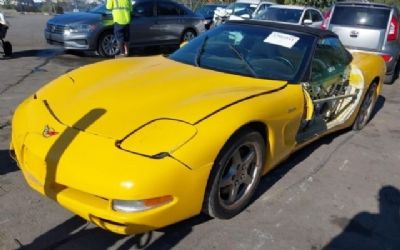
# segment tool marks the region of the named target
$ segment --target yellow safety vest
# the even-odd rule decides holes
[[[130,23],[131,17],[132,5],[131,0],[107,0],[106,7],[107,9],[112,10],[112,14],[114,22],[119,24],[121,25],[125,25]]]

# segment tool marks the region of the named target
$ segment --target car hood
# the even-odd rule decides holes
[[[60,25],[67,25],[73,23],[94,23],[102,20],[103,18],[102,14],[98,13],[82,12],[79,12],[75,13],[69,13],[57,15],[49,20],[48,23]]]
[[[66,125],[92,133],[116,139],[121,139],[134,130],[153,120],[163,118],[177,119],[193,124],[207,117],[212,113],[252,96],[270,92],[285,86],[287,82],[252,78],[203,69],[171,60],[162,56],[142,58],[132,58],[106,61],[80,68],[65,75],[48,84],[36,93],[37,98],[46,100],[51,111],[58,120]],[[104,115],[89,126],[82,127],[76,122],[96,108],[104,110]]]

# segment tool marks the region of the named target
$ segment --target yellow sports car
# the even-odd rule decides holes
[[[109,60],[80,68],[61,76],[43,87],[19,105],[13,117],[11,150],[14,154],[26,180],[32,188],[53,199],[66,208],[105,229],[122,234],[139,233],[168,225],[203,212],[213,217],[225,219],[235,216],[248,205],[261,177],[299,148],[330,132],[348,127],[358,130],[366,125],[381,89],[385,73],[385,63],[379,56],[359,53],[350,54],[342,45],[334,33],[300,26],[254,21],[235,22],[231,21],[200,36],[167,57],[162,56]]]

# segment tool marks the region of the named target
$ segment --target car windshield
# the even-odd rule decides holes
[[[94,13],[107,14],[111,14],[111,11],[107,10],[105,5],[103,4],[99,4],[101,5],[98,5],[88,10],[87,12]]]
[[[229,23],[220,26],[198,37],[183,47],[172,54],[169,58],[173,60],[207,69],[257,78],[286,80],[290,82],[298,82],[303,72],[315,40],[313,36],[286,30],[273,28],[263,25],[252,26],[243,24],[237,24]]]
[[[232,3],[225,9],[231,10],[233,15],[235,15],[239,16],[245,14],[252,14],[256,8],[257,6],[257,4],[243,3]]]
[[[277,8],[271,7],[272,8],[268,8],[264,11],[259,13],[255,18],[255,19],[264,20],[275,21],[291,23],[299,23],[302,14],[302,10],[298,9]]]

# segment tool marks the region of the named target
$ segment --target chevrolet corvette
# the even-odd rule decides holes
[[[59,77],[41,88],[19,105],[14,114],[12,122],[12,137],[10,149],[30,187],[54,200],[67,209],[104,229],[121,234],[134,234],[164,227],[203,212],[215,218],[228,219],[241,212],[250,202],[262,175],[266,174],[284,160],[293,152],[327,134],[348,127],[358,131],[368,123],[384,79],[385,63],[380,56],[355,52],[351,54],[344,47],[333,32],[294,25],[249,20],[245,21],[232,21],[207,32],[183,46],[171,55],[109,60],[79,68]]]

